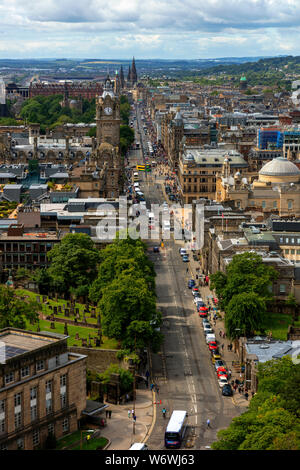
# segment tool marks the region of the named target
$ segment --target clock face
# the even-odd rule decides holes
[[[111,107],[108,107],[104,108],[104,111],[106,115],[111,115],[112,113],[112,108]]]

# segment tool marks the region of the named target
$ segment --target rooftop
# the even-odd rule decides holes
[[[56,335],[55,337],[45,332],[35,333],[17,329],[11,328],[6,328],[0,332],[0,363],[6,363],[10,359],[23,354],[36,350],[67,338],[67,336],[63,335]]]

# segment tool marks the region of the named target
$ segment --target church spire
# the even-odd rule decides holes
[[[133,84],[137,82],[137,73],[135,63],[135,58],[133,57],[131,69],[131,80]]]
[[[121,65],[119,77],[120,77],[120,87],[123,88],[124,88],[124,74],[122,65]]]

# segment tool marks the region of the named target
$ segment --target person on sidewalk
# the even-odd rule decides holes
[[[132,411],[128,410],[128,418],[132,417],[131,416],[131,412]]]
[[[207,422],[207,428],[210,428],[210,419],[207,419],[206,424]]]
[[[162,411],[163,417],[166,418],[166,411],[167,411],[165,407],[162,409]]]
[[[111,419],[112,411],[113,410],[109,410],[109,419]]]

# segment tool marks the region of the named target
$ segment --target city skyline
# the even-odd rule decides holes
[[[137,59],[186,59],[290,55],[299,55],[300,31],[299,25],[300,11],[297,7],[297,0],[282,1],[278,0],[250,0],[246,3],[239,0],[186,0],[182,3],[177,0],[165,1],[151,0],[145,4],[139,0],[111,0],[109,6],[102,0],[88,0],[75,5],[69,0],[46,0],[41,3],[34,0],[0,0],[1,33],[0,40],[0,58],[89,58],[115,59],[126,60],[134,55]]]

